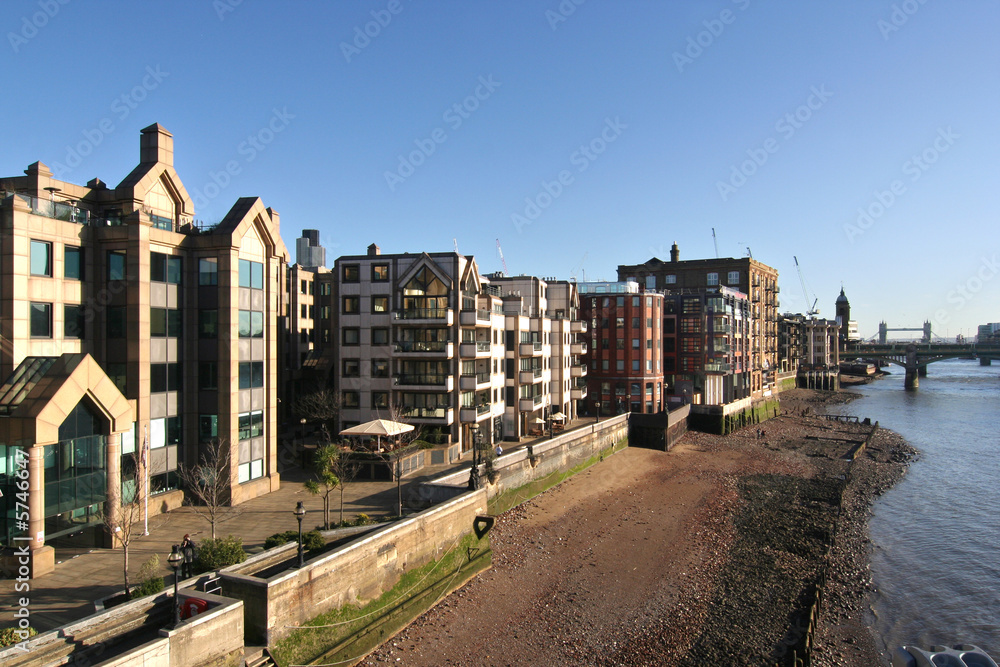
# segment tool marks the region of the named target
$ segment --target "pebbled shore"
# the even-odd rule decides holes
[[[868,426],[830,422],[814,416],[826,403],[848,401],[852,395],[796,390],[782,395],[783,416],[761,425],[763,438],[754,426],[725,437],[691,433],[669,453],[629,448],[500,517],[491,534],[494,567],[440,603],[362,662],[369,665],[537,665],[773,665],[797,637],[795,616],[830,559],[813,664],[865,667],[888,663],[869,634],[865,623],[871,582],[868,564],[867,520],[872,499],[900,479],[913,452],[896,434],[882,430],[853,465],[839,518],[835,509],[848,464],[843,455],[867,434]],[[825,553],[836,524],[836,537],[827,557]]]

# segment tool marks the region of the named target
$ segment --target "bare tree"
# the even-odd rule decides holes
[[[185,500],[194,512],[210,523],[212,539],[216,539],[216,526],[242,514],[243,507],[239,505],[231,505],[231,491],[230,448],[224,439],[212,439],[203,445],[199,463],[191,466],[179,466],[177,473],[186,490]]]
[[[133,478],[128,479],[124,470],[120,480],[114,480],[108,489],[104,508],[99,515],[114,546],[121,545],[123,555],[123,568],[124,590],[126,598],[130,597],[131,589],[129,578],[129,549],[133,541],[144,533],[144,504],[148,490],[143,480],[148,473],[144,446],[124,459]],[[123,486],[127,489],[123,494]]]
[[[340,496],[339,523],[343,526],[344,518],[344,492],[346,484],[354,480],[359,468],[359,464],[351,459],[346,453],[341,451],[338,457],[332,463],[330,467],[331,472],[338,477],[340,482],[339,486]],[[327,525],[329,530],[329,520],[327,520]]]
[[[340,393],[331,389],[321,389],[303,395],[297,399],[294,405],[294,413],[307,422],[319,422],[322,430],[327,434],[327,439],[329,443],[329,434],[328,429],[338,418],[342,405],[342,398]]]

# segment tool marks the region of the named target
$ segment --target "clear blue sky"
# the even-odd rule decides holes
[[[827,317],[843,283],[864,337],[874,335],[882,318],[892,326],[917,326],[931,318],[937,333],[954,335],[1000,318],[1000,190],[996,173],[1000,145],[1000,4],[986,0],[925,0],[819,3],[716,0],[712,2],[495,2],[184,0],[137,2],[4,0],[0,61],[7,75],[0,175],[18,175],[33,160],[66,167],[61,177],[81,184],[96,176],[116,185],[137,163],[139,129],[158,121],[175,135],[175,166],[197,205],[197,219],[218,221],[239,196],[255,195],[281,213],[282,236],[292,250],[302,228],[319,228],[330,261],[375,243],[391,252],[458,251],[476,256],[484,273],[499,270],[498,238],[510,272],[580,279],[615,279],[617,265],[667,257],[675,240],[684,259],[713,257],[713,227],[721,256],[752,256],[780,270],[782,310],[805,310],[793,259],[799,257],[810,294]]]

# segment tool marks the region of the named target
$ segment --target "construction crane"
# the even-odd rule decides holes
[[[584,263],[589,255],[589,251],[587,251],[576,267],[571,270],[570,277],[571,282],[577,282],[576,276],[579,269],[583,271],[583,281],[586,282],[585,270],[583,267]]]
[[[815,297],[811,307],[808,307],[808,299],[809,297],[808,292],[802,271],[796,256],[793,256],[795,264],[805,300],[808,308],[807,312],[807,316],[811,318],[820,313],[816,306],[818,302],[818,298]]]
[[[507,267],[502,251],[501,245],[499,239],[496,240],[497,251],[502,264],[503,270],[503,276],[509,276]]]
[[[718,260],[719,256],[719,252],[716,234],[714,227],[712,229],[712,234],[715,251],[716,257]]]

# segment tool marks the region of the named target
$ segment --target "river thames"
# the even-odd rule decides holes
[[[890,376],[849,390],[864,396],[837,409],[839,413],[868,417],[901,434],[921,453],[900,483],[875,502],[869,528],[873,544],[872,571],[875,594],[870,622],[887,652],[903,644],[929,649],[933,645],[974,644],[987,651],[995,660],[1000,658],[1000,437],[997,432],[1000,411],[1000,361],[986,368],[971,360],[951,360],[931,364],[917,391],[904,392],[902,367],[889,366]]]

